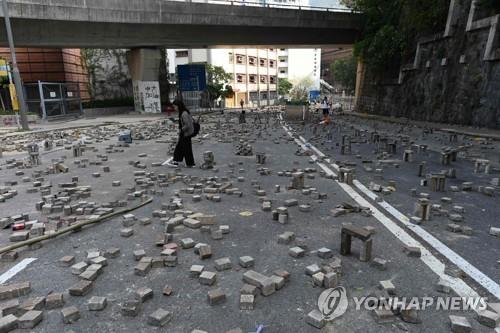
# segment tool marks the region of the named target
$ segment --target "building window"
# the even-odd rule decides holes
[[[272,52],[275,50],[272,48],[270,48],[269,51]]]
[[[256,83],[256,75],[249,75],[249,83],[254,84]]]
[[[264,85],[267,81],[267,76],[261,75],[260,78],[260,83],[264,83]]]
[[[270,76],[270,84],[275,84],[276,82],[276,77],[274,76]]]
[[[177,58],[182,57],[188,57],[188,51],[186,50],[184,51],[176,51],[176,56]]]
[[[260,58],[262,59],[259,59],[260,66],[262,67],[266,67],[267,65],[267,59],[266,59]]]
[[[249,65],[252,66],[256,66],[256,58],[254,57],[250,57],[249,55],[248,59]]]
[[[236,79],[237,83],[244,83],[246,82],[245,78],[246,80],[246,75],[244,74],[236,74]]]
[[[229,55],[229,63],[232,64],[233,64],[234,60],[234,56],[232,52],[230,52]]]
[[[238,55],[237,53],[236,58],[236,63],[239,64],[245,64],[245,56],[243,55]]]
[[[270,68],[274,68],[275,64],[275,61],[273,60],[269,60],[269,66]]]
[[[287,60],[284,58],[280,58],[279,61],[283,63]]]
[[[282,74],[286,74],[286,71],[284,70],[280,70],[281,75]]]

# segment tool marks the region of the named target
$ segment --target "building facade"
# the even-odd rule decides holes
[[[16,53],[19,70],[24,83],[36,83],[39,81],[46,82],[69,83],[77,83],[79,87],[80,93],[82,100],[89,100],[90,96],[88,86],[89,80],[87,70],[83,63],[80,49],[65,49],[43,48],[16,48]],[[11,57],[9,48],[0,48],[0,57],[10,62]]]
[[[278,51],[278,79],[287,79],[294,84],[296,84],[306,79],[311,81],[310,90],[319,90],[320,86],[321,62],[321,49],[317,48],[313,49],[290,49],[280,48]]]
[[[215,66],[220,66],[231,75],[232,79],[230,83],[235,93],[233,97],[225,100],[226,107],[236,107],[240,105],[240,101],[243,101],[245,106],[256,107],[276,104],[277,98],[277,88],[278,80],[277,76],[278,72],[277,67],[278,63],[277,50],[272,48],[266,49],[252,49],[233,48],[229,49],[184,49],[168,50],[169,66],[169,73],[174,74],[177,65],[182,65],[192,63],[206,63]]]

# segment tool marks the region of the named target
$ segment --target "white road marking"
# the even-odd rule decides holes
[[[339,186],[361,206],[369,207],[372,211],[375,218],[380,222],[406,246],[419,247],[422,255],[420,259],[434,272],[441,278],[449,283],[452,289],[461,297],[479,297],[476,291],[469,286],[461,279],[449,276],[444,273],[445,268],[445,264],[428,251],[427,248],[409,234],[386,216],[355,191],[350,185],[336,181]],[[500,299],[500,287],[493,281],[450,249],[424,230],[420,227],[422,233],[424,237],[417,232],[417,234],[434,248],[467,273],[478,283],[491,293],[498,299]],[[384,202],[383,208],[387,209],[389,213],[400,220],[406,220],[409,224],[409,219],[393,207]],[[355,185],[367,195],[371,200],[376,200],[377,196],[363,185],[359,181],[355,180]],[[335,172],[319,161],[317,156],[310,156],[327,174],[335,176]],[[307,141],[302,137],[298,137],[302,140],[295,139],[298,145],[305,149]],[[313,151],[321,153],[321,156],[326,156],[311,144],[307,144]],[[283,126],[288,135],[293,138],[293,135],[287,127]],[[331,164],[332,167],[338,170],[337,164]],[[362,190],[361,186],[365,188],[366,192]],[[331,161],[325,159],[328,163]],[[423,234],[427,233],[427,237]],[[407,227],[407,224],[402,221]]]
[[[500,299],[500,286],[490,278],[440,241],[420,226],[415,224],[411,223],[409,218],[400,212],[386,201],[378,202],[378,204],[407,227],[420,237],[427,243],[462,270],[474,280],[495,296],[498,299]],[[354,181],[354,185],[361,191],[371,198],[375,198],[379,197],[358,181]]]
[[[0,284],[2,284],[8,281],[9,280],[24,269],[31,263],[36,260],[38,259],[36,258],[25,258],[20,262],[1,275],[0,276]]]

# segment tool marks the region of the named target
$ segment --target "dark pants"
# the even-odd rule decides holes
[[[323,110],[322,108],[323,114],[324,115],[328,115],[329,113],[329,109],[325,108]]]
[[[182,162],[185,158],[186,165],[189,166],[194,166],[195,164],[193,155],[191,138],[189,137],[187,138],[181,133],[179,137],[178,142],[174,151],[174,156],[173,160],[177,162]]]

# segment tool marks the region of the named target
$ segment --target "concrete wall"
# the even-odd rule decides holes
[[[417,120],[500,128],[500,51],[498,19],[500,15],[481,17],[472,0],[452,0],[447,24],[443,33],[424,39],[419,43],[413,64],[401,68],[399,79],[381,84],[374,84],[374,77],[367,66],[364,82],[361,87],[357,111],[387,116],[404,117]]]

